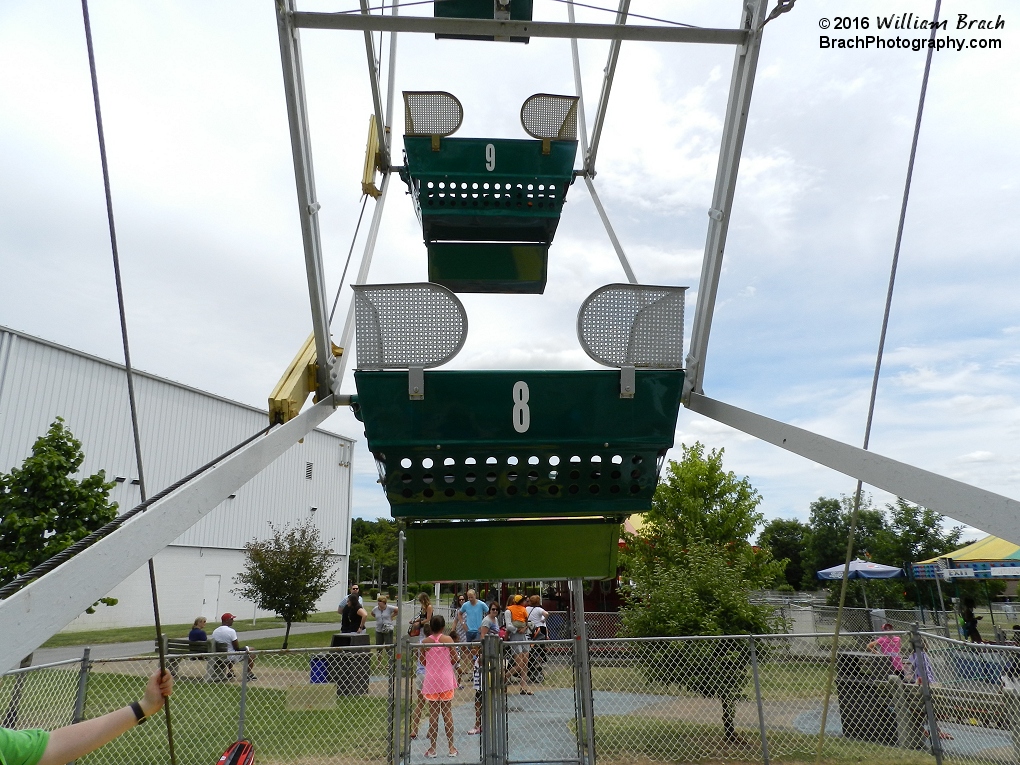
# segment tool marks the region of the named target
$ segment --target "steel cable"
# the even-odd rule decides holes
[[[868,450],[873,422],[879,380],[885,345],[910,189],[934,47],[929,45],[922,81],[897,229],[878,348],[873,377],[863,445],[864,450]],[[815,756],[816,765],[820,762],[825,738],[825,731],[838,646],[841,623],[849,577],[849,571],[860,508],[862,491],[862,481],[858,480],[855,493],[836,618],[835,631],[828,666],[821,724]],[[937,31],[941,0],[936,0],[930,36],[930,40],[934,41]],[[936,735],[932,735],[933,746],[936,750],[936,759],[942,759]]]

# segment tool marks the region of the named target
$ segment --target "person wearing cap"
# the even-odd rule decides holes
[[[221,615],[221,625],[213,631],[211,638],[214,644],[219,643],[228,645],[233,652],[230,658],[231,663],[241,661],[241,654],[242,650],[239,646],[237,632],[233,629],[234,615],[228,612]],[[247,657],[249,674],[247,679],[256,680],[253,670],[254,666],[254,658],[250,653],[247,645],[243,650]]]
[[[519,679],[521,695],[534,695],[528,689],[527,670],[530,648],[527,622],[528,618],[527,608],[523,605],[524,597],[519,594],[513,595],[506,610],[505,621],[508,639],[511,643],[510,650],[514,657],[514,666]]]

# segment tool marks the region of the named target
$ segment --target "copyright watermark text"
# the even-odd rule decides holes
[[[932,49],[938,51],[993,50],[1002,49],[1002,38],[980,35],[982,31],[1004,30],[1007,22],[1000,13],[994,18],[978,18],[964,12],[935,22],[912,13],[894,13],[880,16],[843,16],[819,18],[818,27],[831,33],[819,36],[819,48],[824,49],[886,49],[918,51]],[[973,33],[968,35],[938,34],[938,32],[962,31]]]

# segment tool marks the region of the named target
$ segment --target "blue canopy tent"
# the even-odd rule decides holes
[[[848,579],[882,579],[899,578],[905,576],[902,568],[866,561],[858,558],[851,561],[849,566]],[[820,580],[842,580],[844,573],[844,565],[840,564],[818,571],[816,575]],[[868,607],[865,588],[862,581],[862,591],[864,595],[865,607]]]

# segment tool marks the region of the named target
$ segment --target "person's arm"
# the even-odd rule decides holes
[[[139,724],[131,707],[126,706],[111,713],[52,731],[44,753],[37,765],[62,765],[85,755],[104,745]],[[173,680],[169,672],[164,672],[162,682],[158,672],[148,680],[143,697],[139,703],[146,717],[150,717],[164,706],[164,698],[172,694]]]
[[[878,641],[877,640],[869,642],[866,646],[866,649],[869,651],[879,653],[876,649],[878,645]]]
[[[239,643],[237,638],[236,638],[231,641],[232,648],[236,651],[240,651]]]
[[[427,607],[426,612],[426,620],[430,623],[433,616],[433,607],[431,604]]]

